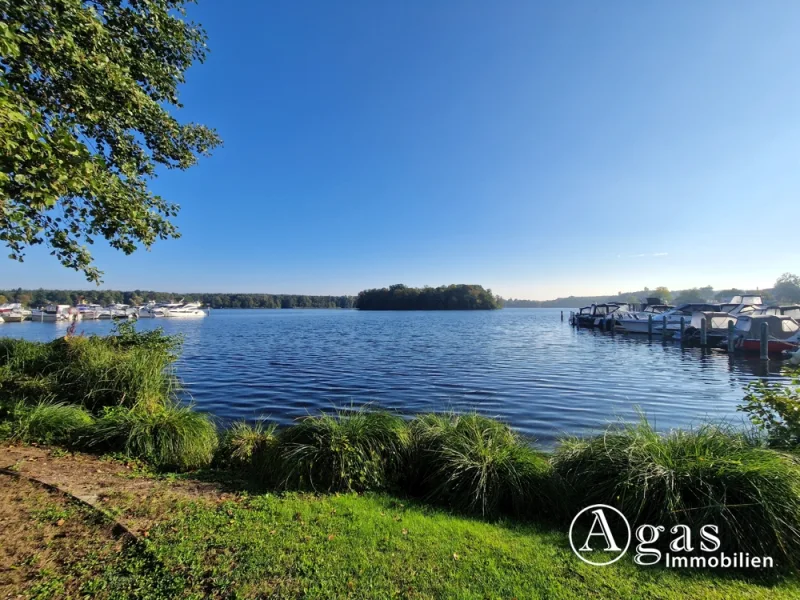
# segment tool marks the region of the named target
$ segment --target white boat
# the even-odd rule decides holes
[[[39,309],[33,310],[30,317],[34,321],[47,322],[51,322],[73,320],[80,320],[80,314],[69,305],[59,305],[51,304]]]
[[[620,314],[617,320],[621,328],[626,332],[647,334],[649,330],[649,323],[651,315],[653,323],[651,332],[655,335],[662,335],[663,323],[666,317],[668,330],[679,331],[682,317],[686,326],[690,324],[694,312],[720,312],[721,308],[719,304],[699,303],[687,303],[658,314],[648,313],[629,313]]]
[[[31,312],[22,308],[21,303],[6,303],[1,305],[0,306],[0,318],[5,322],[20,322],[30,317]]]
[[[31,311],[25,310],[21,310],[17,311],[13,311],[8,313],[4,313],[2,317],[5,322],[21,322],[25,320],[30,319],[31,315]]]
[[[165,317],[174,318],[198,318],[207,316],[206,311],[202,310],[200,302],[193,302],[177,306],[179,307],[169,308],[165,309]]]
[[[81,304],[75,307],[80,314],[82,320],[96,320],[103,309],[101,305],[97,304]]]
[[[138,318],[161,318],[166,316],[166,311],[167,309],[162,306],[158,305],[154,302],[148,302],[147,304],[138,308]]]

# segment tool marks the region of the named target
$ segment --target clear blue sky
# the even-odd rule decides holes
[[[382,1],[224,2],[202,0],[189,14],[207,28],[211,53],[206,63],[192,68],[182,94],[181,118],[215,126],[226,145],[186,173],[167,172],[154,183],[155,190],[183,207],[177,222],[184,236],[128,257],[96,244],[94,251],[108,288],[196,291],[337,294],[401,282],[409,284],[481,283],[506,296],[544,299],[567,294],[605,293],[659,286],[768,286],[784,271],[800,272],[797,226],[800,185],[800,2],[686,2]],[[60,267],[44,250],[31,251],[24,266],[0,260],[0,287],[86,287],[85,279]]]

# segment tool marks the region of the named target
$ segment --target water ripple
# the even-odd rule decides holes
[[[269,417],[284,422],[320,409],[373,403],[408,414],[424,411],[473,410],[499,417],[548,445],[558,435],[588,432],[616,418],[635,419],[637,407],[661,427],[686,426],[710,418],[742,422],[742,415],[736,411],[746,382],[759,377],[778,377],[779,361],[763,365],[760,361],[630,337],[575,330],[560,321],[560,311],[551,309],[509,309],[493,312],[373,312],[310,310],[220,310],[203,320],[142,320],[139,328],[163,327],[167,332],[185,335],[184,351],[176,367],[197,407],[226,419]],[[48,340],[65,333],[62,324],[27,323],[3,325],[2,335]],[[108,321],[86,321],[78,329],[86,333],[106,334],[112,326]]]

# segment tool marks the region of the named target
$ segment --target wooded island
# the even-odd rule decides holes
[[[356,300],[356,308],[363,310],[489,310],[502,308],[502,299],[479,285],[453,284],[448,286],[416,288],[408,287],[402,284],[396,284],[388,288],[372,289],[360,292]]]

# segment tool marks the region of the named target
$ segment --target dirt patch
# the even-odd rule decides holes
[[[113,518],[137,535],[142,535],[158,520],[169,514],[168,508],[170,504],[180,500],[194,500],[216,502],[231,496],[228,490],[216,483],[184,478],[179,479],[150,476],[137,470],[134,464],[81,453],[66,453],[60,450],[31,446],[9,445],[0,447],[0,468],[10,469],[22,475],[54,486],[97,508]]]
[[[79,588],[98,574],[109,559],[121,550],[122,542],[114,532],[114,523],[100,517],[95,511],[72,501],[67,497],[26,480],[0,474],[0,598],[14,598],[40,595],[54,597],[76,596],[87,591]]]

